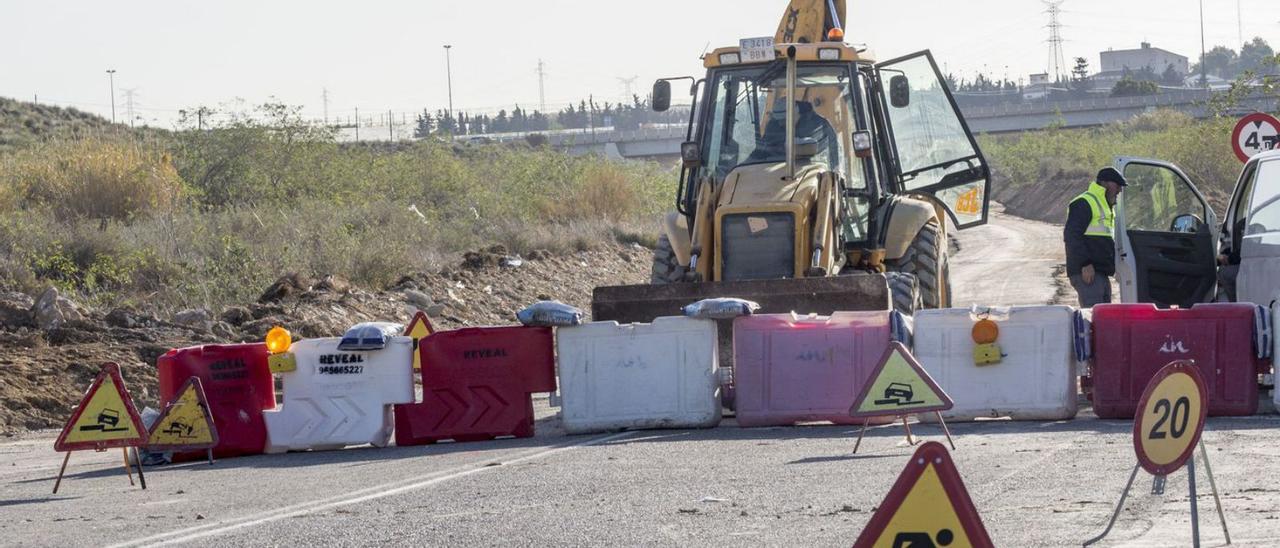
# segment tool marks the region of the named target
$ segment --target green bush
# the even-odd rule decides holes
[[[1223,211],[1242,166],[1231,150],[1230,135],[1234,120],[1225,118],[1198,120],[1176,111],[1157,110],[1120,123],[1090,129],[1056,129],[1007,135],[983,136],[980,141],[999,184],[1014,188],[1064,179],[1079,179],[1081,184],[1088,182],[1101,167],[1112,165],[1117,156],[1154,158],[1171,162],[1182,168],[1219,211]]]

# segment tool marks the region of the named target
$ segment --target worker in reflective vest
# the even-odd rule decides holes
[[[1081,308],[1089,308],[1100,303],[1108,303],[1112,301],[1111,277],[1115,275],[1114,209],[1118,196],[1127,183],[1122,174],[1114,168],[1104,168],[1098,174],[1096,180],[1088,189],[1071,202],[1064,232],[1067,273],[1070,281],[1078,296]]]

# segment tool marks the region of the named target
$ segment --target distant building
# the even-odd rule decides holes
[[[1023,88],[1023,96],[1024,100],[1036,100],[1046,98],[1049,94],[1051,84],[1048,73],[1030,74],[1028,85]]]
[[[1127,72],[1132,73],[1149,68],[1157,78],[1161,78],[1170,67],[1180,75],[1186,77],[1190,69],[1189,58],[1160,48],[1153,47],[1149,42],[1142,42],[1139,49],[1112,50],[1101,52],[1100,72],[1093,77],[1096,89],[1111,89]]]

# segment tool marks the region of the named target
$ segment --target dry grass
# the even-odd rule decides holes
[[[32,292],[53,283],[95,306],[131,305],[163,312],[198,306],[213,308],[254,300],[278,276],[293,271],[315,276],[334,274],[363,287],[382,288],[409,274],[452,266],[462,252],[501,243],[514,253],[591,249],[606,241],[648,242],[674,192],[675,176],[669,168],[642,162],[615,163],[521,146],[458,147],[432,140],[394,147],[341,146],[324,133],[278,131],[268,126],[240,123],[234,127],[181,134],[143,144],[124,137],[45,142],[0,156],[0,288]]]
[[[8,211],[20,203],[32,207],[47,207],[57,214],[69,219],[117,220],[124,221],[138,217],[169,212],[179,205],[185,186],[167,153],[157,148],[118,139],[91,138],[86,140],[49,142],[21,152],[6,160],[0,174],[0,199],[8,202]]]

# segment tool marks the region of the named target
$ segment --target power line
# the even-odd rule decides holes
[[[1048,42],[1050,46],[1048,67],[1055,80],[1061,81],[1066,63],[1063,48],[1064,39],[1061,32],[1062,25],[1060,21],[1061,7],[1065,0],[1041,0],[1047,7],[1046,11],[1049,15],[1049,37]]]
[[[138,88],[130,88],[121,90],[125,96],[126,106],[126,110],[129,121],[131,127],[135,127],[135,116],[134,112],[135,106],[135,100],[138,96],[137,91]]]
[[[633,76],[629,78],[616,77],[616,78],[623,87],[625,93],[624,96],[629,99],[635,96],[633,90],[635,82],[638,80],[638,76]]]

